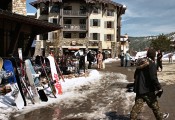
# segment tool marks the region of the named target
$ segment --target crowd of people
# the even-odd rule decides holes
[[[125,66],[126,68],[128,65],[131,61],[130,61],[132,57],[130,55],[128,51],[127,50],[125,54],[123,50],[121,50],[121,52],[119,56],[121,61],[121,67]]]
[[[92,65],[93,62],[97,62],[97,68],[100,69],[104,69],[105,67],[104,59],[105,60],[106,59],[105,52],[98,51],[98,53],[97,54],[93,54],[91,50],[89,50],[89,52],[87,54],[87,61],[89,62],[88,67],[88,69],[91,69]]]

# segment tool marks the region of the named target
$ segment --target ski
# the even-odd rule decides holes
[[[34,104],[34,99],[31,92],[28,87],[25,79],[24,72],[21,72],[25,70],[21,67],[22,68],[19,67],[17,62],[15,58],[12,56],[12,60],[14,61],[15,70],[18,72],[16,73],[19,78],[21,83],[28,94],[32,104]],[[21,60],[20,62],[22,62]],[[22,69],[24,70],[21,70]]]
[[[48,73],[47,73],[45,68],[46,66],[42,61],[40,57],[40,59],[41,65],[43,70],[46,77],[49,82],[48,83],[54,97],[56,98],[56,94],[55,96],[56,92],[56,90],[55,89],[53,79],[52,81],[48,75]],[[41,57],[42,57],[42,56],[41,55]],[[46,59],[47,59],[47,58],[46,57]],[[46,62],[46,61],[45,60],[45,62]]]

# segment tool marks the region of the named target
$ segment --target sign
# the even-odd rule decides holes
[[[77,42],[76,41],[72,41],[71,44],[72,46],[76,46]]]

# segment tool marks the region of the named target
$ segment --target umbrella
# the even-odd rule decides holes
[[[79,56],[83,56],[83,51],[78,51],[73,54],[78,57]]]
[[[107,50],[105,50],[104,53],[106,54],[110,54],[111,52]]]

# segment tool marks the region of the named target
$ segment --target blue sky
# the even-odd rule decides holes
[[[120,3],[127,6],[127,9],[125,13],[122,17],[122,34],[124,34],[126,33],[130,36],[142,36],[157,35],[164,34],[172,32],[175,32],[175,9],[174,4],[175,6],[175,0],[114,0],[115,2]]]
[[[36,11],[36,9],[28,3],[32,2],[36,0],[26,0],[27,4],[26,8],[27,6],[27,13],[35,13]]]
[[[175,0],[112,0],[116,2],[127,6],[127,9],[124,15],[122,15],[122,30],[121,34],[126,34],[126,33],[130,36],[136,36],[134,37],[143,36],[158,35],[163,33],[164,34],[172,32],[175,32],[175,9],[174,4],[175,6]],[[30,13],[36,12],[36,9],[30,5],[28,3],[36,0],[27,0],[27,8],[27,12]]]

